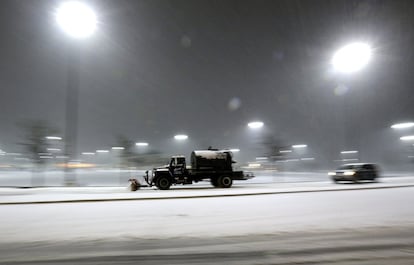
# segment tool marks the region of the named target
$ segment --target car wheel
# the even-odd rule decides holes
[[[232,178],[229,176],[220,176],[218,179],[218,186],[222,188],[230,188],[232,185]]]
[[[358,182],[359,184],[360,178],[358,176],[354,176],[353,181],[353,183],[357,184]]]
[[[171,182],[170,178],[165,176],[160,177],[157,181],[157,182],[156,186],[161,190],[168,190],[170,187],[172,183]]]

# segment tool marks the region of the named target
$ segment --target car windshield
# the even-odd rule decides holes
[[[361,167],[357,165],[356,165],[344,165],[340,167],[336,170],[348,170],[357,169]]]

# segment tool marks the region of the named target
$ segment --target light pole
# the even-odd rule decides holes
[[[250,132],[249,134],[249,138],[252,138],[251,142],[253,142],[252,147],[248,149],[250,149],[250,156],[256,157],[261,155],[261,144],[263,140],[262,138],[263,136],[263,132],[264,122],[263,122],[259,120],[254,120],[247,123],[247,126]],[[252,153],[254,154],[252,156],[251,152]]]
[[[66,93],[66,107],[65,140],[65,154],[66,158],[65,177],[65,185],[76,185],[76,176],[75,172],[70,170],[67,166],[70,160],[76,159],[77,153],[76,145],[77,141],[78,105],[80,54],[79,45],[76,43],[68,43],[68,49],[67,53],[68,59],[68,69]],[[57,24],[64,33],[73,39],[84,39],[90,37],[96,29],[97,19],[93,10],[82,2],[74,1],[67,2],[63,2],[56,10],[55,17]]]
[[[175,142],[179,142],[178,147],[176,147],[179,151],[180,152],[175,152],[175,154],[179,154],[180,153],[185,156],[187,152],[188,144],[189,143],[184,143],[188,141],[189,136],[186,134],[176,134],[174,137]]]
[[[360,42],[355,42],[346,45],[338,49],[333,55],[331,63],[334,71],[338,74],[348,75],[356,72],[361,70],[368,64],[371,59],[372,55],[372,49],[368,44]],[[347,124],[346,109],[346,105],[349,103],[350,97],[345,98],[344,95],[342,110],[343,114],[344,132],[344,139],[343,148],[349,148],[349,130]]]

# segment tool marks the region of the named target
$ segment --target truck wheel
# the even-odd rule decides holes
[[[171,182],[170,178],[163,176],[161,177],[157,180],[156,186],[161,190],[168,190],[170,187],[172,183]]]
[[[222,188],[230,188],[232,185],[232,178],[229,176],[220,176],[217,181],[218,181],[218,186]]]
[[[216,178],[211,178],[210,181],[213,186],[217,188],[218,186],[219,188],[218,179]]]

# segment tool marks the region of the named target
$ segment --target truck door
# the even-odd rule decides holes
[[[173,176],[175,176],[179,177],[184,175],[185,173],[186,166],[184,157],[175,157],[171,159],[170,166],[170,171]]]

